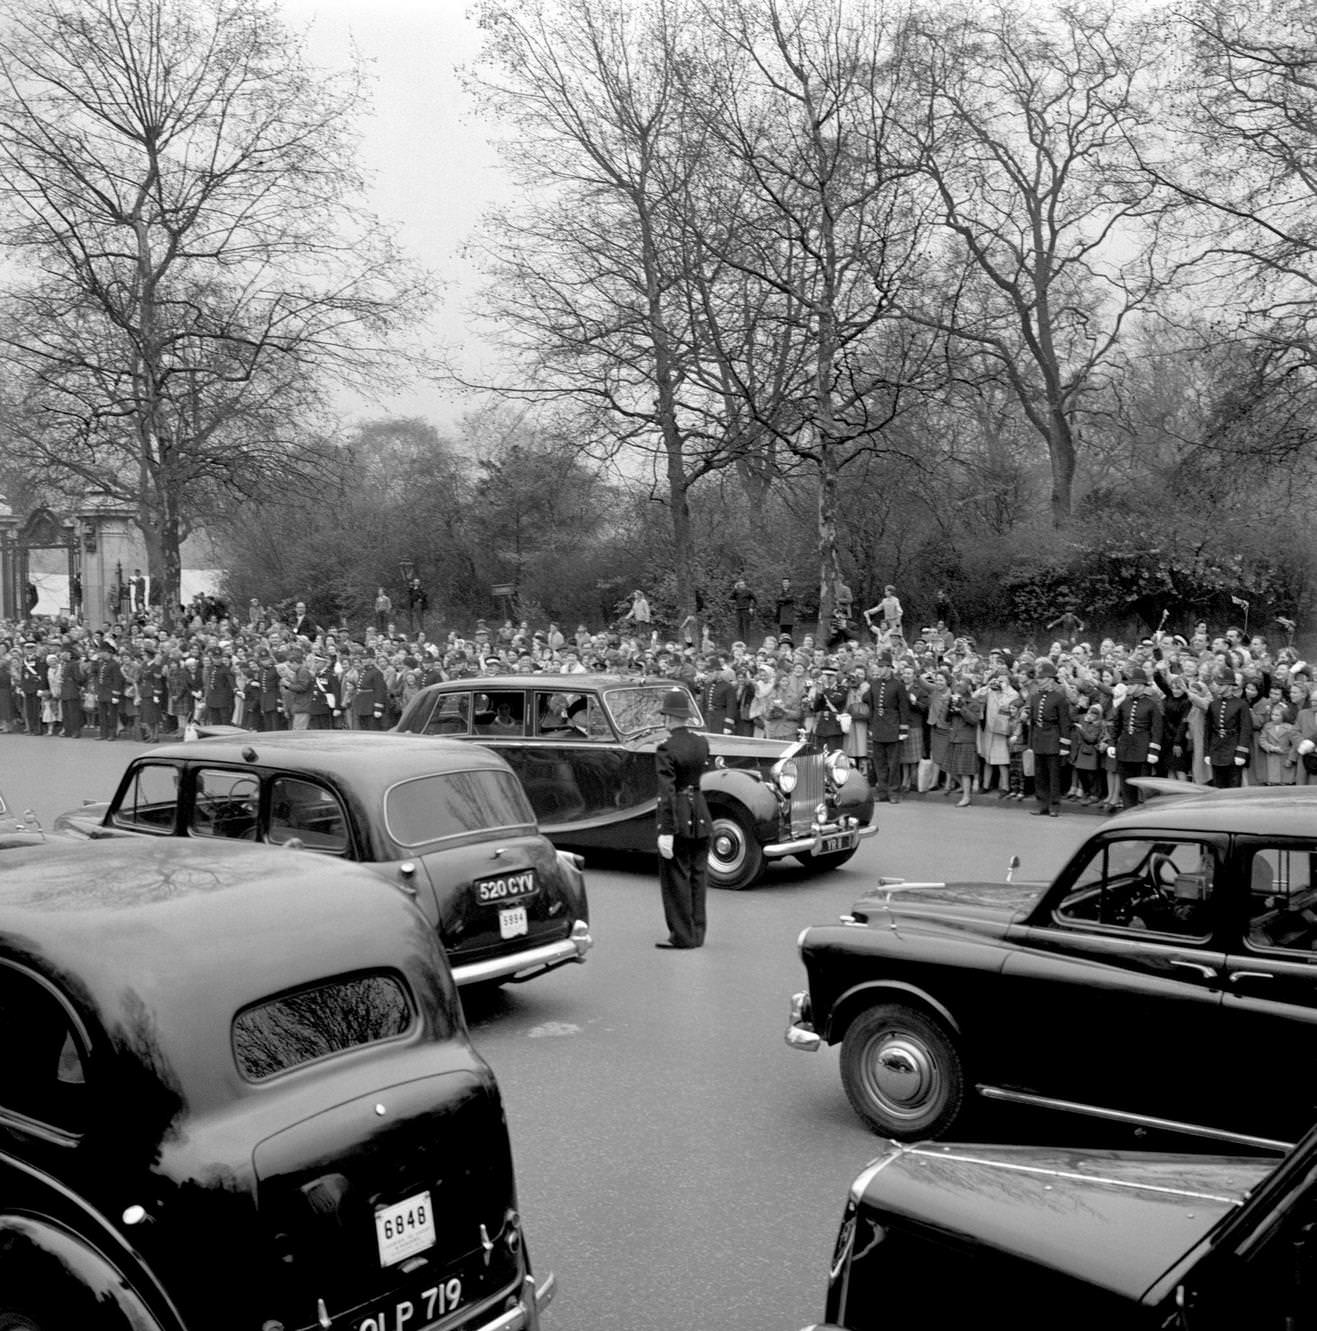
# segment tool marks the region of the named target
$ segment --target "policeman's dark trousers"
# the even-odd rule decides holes
[[[1035,790],[1041,809],[1049,811],[1058,807],[1060,802],[1062,760],[1059,754],[1035,754]]]
[[[659,874],[664,914],[670,940],[676,947],[693,948],[703,945],[706,929],[707,864],[709,852],[709,840],[675,836],[672,859],[659,858]]]
[[[898,741],[875,741],[872,745],[872,758],[875,776],[875,797],[881,800],[895,797],[899,799],[901,776],[901,756],[902,744]]]
[[[1213,787],[1222,788],[1236,788],[1242,785],[1243,768],[1235,765],[1219,766],[1212,764],[1210,783]]]
[[[1137,789],[1128,784],[1130,778],[1147,776],[1149,772],[1148,764],[1123,761],[1117,764],[1121,804],[1122,808],[1132,808],[1140,802],[1140,795]]]

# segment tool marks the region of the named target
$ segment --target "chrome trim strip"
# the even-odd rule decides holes
[[[909,1148],[902,1144],[894,1141],[890,1143],[893,1148],[886,1156],[870,1162],[854,1180],[849,1191],[850,1200],[857,1204],[861,1201],[865,1192],[875,1177],[895,1159],[906,1153]]]
[[[912,1154],[929,1156],[939,1159],[984,1166],[992,1169],[1088,1184],[1097,1183],[1112,1187],[1177,1196],[1192,1199],[1229,1203],[1239,1205],[1239,1196],[1194,1191],[1184,1188],[1153,1184],[1129,1179],[1114,1178],[1101,1174],[1084,1174],[1072,1170],[1054,1169],[999,1160],[985,1160],[971,1154],[961,1154],[950,1148],[935,1150],[925,1148],[913,1150]]]
[[[453,967],[452,972],[455,983],[460,986],[514,976],[530,970],[538,971],[570,962],[583,962],[594,941],[585,925],[585,932],[577,932],[583,925],[578,921],[570,938],[532,948],[509,955]]]
[[[1076,1114],[1163,1131],[1195,1136],[1210,1140],[1288,1153],[1295,1143],[1257,1137],[1204,1126],[1056,1099],[981,1084],[975,1088],[984,1098]]]

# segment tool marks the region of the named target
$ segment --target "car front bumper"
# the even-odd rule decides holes
[[[822,1043],[821,1037],[814,1028],[812,1020],[812,1011],[809,994],[805,990],[792,995],[790,1005],[788,1026],[785,1032],[785,1040],[790,1047],[807,1052],[817,1051]]]
[[[853,835],[855,844],[876,834],[879,830],[876,818],[865,825],[855,818],[846,816],[829,823],[812,825],[807,834],[789,840],[767,844],[762,847],[762,852],[766,858],[777,858],[805,853],[816,854],[830,853],[825,846],[827,839]]]
[[[536,977],[567,963],[584,963],[586,954],[594,944],[587,921],[576,921],[568,938],[505,955],[455,966],[452,972],[455,983],[460,986],[503,980],[519,982]]]

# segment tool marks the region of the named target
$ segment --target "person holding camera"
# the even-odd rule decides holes
[[[955,807],[967,807],[971,802],[972,788],[978,765],[977,743],[979,726],[984,714],[983,704],[975,698],[973,684],[969,679],[960,679],[953,686],[947,707],[950,730],[948,750],[948,771],[950,779],[959,781],[961,796]]]

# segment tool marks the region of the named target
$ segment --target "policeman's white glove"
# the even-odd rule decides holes
[[[657,846],[660,856],[665,859],[669,859],[673,858],[674,850],[674,838],[672,834],[660,834],[657,839]]]
[[[1248,760],[1242,756],[1237,756],[1234,760],[1234,765],[1240,767],[1244,766]]]
[[[1109,746],[1107,749],[1107,757],[1114,760],[1116,756],[1116,750],[1115,746]]]
[[[1317,747],[1311,739],[1304,739],[1298,744],[1297,749],[1298,754],[1305,755],[1313,752]]]

